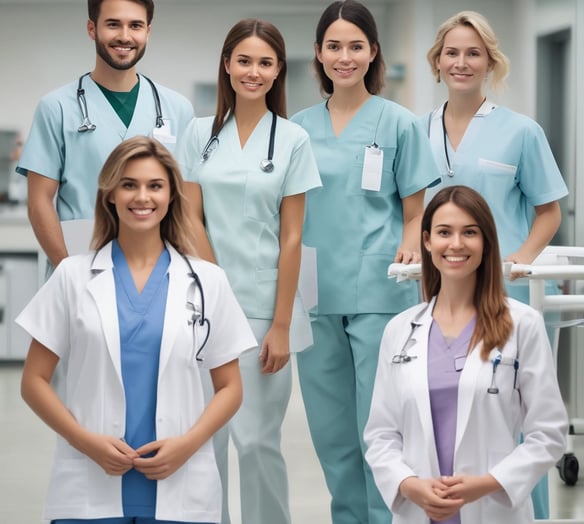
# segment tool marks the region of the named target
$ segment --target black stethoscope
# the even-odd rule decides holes
[[[273,157],[275,137],[277,118],[276,113],[272,112],[272,119],[269,139],[268,154],[267,158],[260,162],[260,168],[263,172],[270,173],[274,170]],[[219,139],[218,134],[215,134],[210,137],[202,151],[201,158],[201,163],[206,162],[217,148],[219,144]]]
[[[83,78],[91,74],[89,71],[88,73],[84,74],[79,77],[77,91],[77,100],[82,116],[82,122],[78,129],[78,133],[84,133],[88,131],[94,131],[97,126],[90,121],[88,111],[84,88],[82,86]],[[162,113],[159,94],[155,85],[148,77],[142,75],[149,83],[152,89],[155,105],[156,115],[155,128],[161,128],[164,126],[164,121]]]
[[[204,359],[201,354],[209,338],[211,329],[210,321],[205,315],[205,304],[203,288],[201,281],[198,275],[194,270],[187,256],[183,254],[182,256],[188,266],[190,271],[189,276],[193,279],[193,283],[189,287],[187,291],[187,297],[186,306],[188,310],[192,312],[191,317],[188,322],[192,326],[193,336],[193,353],[191,360],[202,362]],[[201,344],[197,343],[197,325],[201,328],[207,328]],[[200,296],[200,308],[196,304],[196,295],[198,289]]]
[[[410,342],[416,329],[422,325],[419,321],[426,312],[430,304],[429,304],[420,311],[410,323],[411,330],[408,336],[399,353],[392,356],[391,362],[394,364],[401,364],[408,363],[417,358],[417,356],[413,355],[408,355],[407,350]]]

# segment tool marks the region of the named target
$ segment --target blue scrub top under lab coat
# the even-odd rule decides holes
[[[373,95],[360,109],[339,136],[335,136],[326,104],[322,103],[302,111],[292,118],[308,132],[323,184],[322,191],[308,193],[303,243],[317,249],[318,314],[396,313],[419,301],[416,283],[410,281],[397,284],[395,280],[387,278],[387,270],[402,242],[403,220],[402,199],[422,190],[438,178],[438,174],[425,131],[411,112],[395,103]],[[379,191],[362,189],[362,171],[366,147],[375,143],[383,152],[383,172]]]
[[[77,132],[83,118],[76,98],[78,79],[44,96],[37,107],[30,132],[17,166],[17,172],[26,175],[30,170],[60,183],[56,201],[57,211],[60,220],[93,219],[97,189],[97,179],[102,166],[112,150],[124,140],[139,135],[154,136],[173,152],[176,140],[194,115],[191,103],[184,96],[155,83],[160,98],[162,114],[166,124],[162,131],[155,129],[156,113],[152,88],[146,79],[141,75],[138,97],[130,126],[126,127],[96,83],[87,75],[83,80],[89,118],[96,126],[95,130],[82,133]]]

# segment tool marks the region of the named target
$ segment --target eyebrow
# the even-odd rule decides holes
[[[335,39],[328,39],[324,42],[329,43],[339,43],[342,41]],[[365,40],[361,40],[354,40],[349,42],[349,44],[354,44],[358,43],[362,44],[365,43]]]
[[[236,54],[236,58],[246,58],[248,59],[252,58],[251,56],[246,54],[241,53],[237,55]],[[264,56],[266,57],[261,57],[258,59],[263,60],[276,60],[276,58],[272,56]]]
[[[129,176],[125,176],[120,178],[120,182],[128,181],[135,182],[139,179],[136,178],[128,177]],[[153,178],[155,179],[150,179],[147,181],[148,183],[155,182],[166,182],[166,179],[164,178]]]

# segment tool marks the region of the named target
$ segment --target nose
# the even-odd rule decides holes
[[[138,201],[143,202],[149,200],[150,195],[148,187],[144,186],[140,186],[137,191],[135,199]]]
[[[258,65],[256,64],[252,64],[249,71],[249,75],[254,78],[258,76]]]
[[[130,29],[129,27],[125,25],[121,25],[120,28],[119,33],[119,37],[121,41],[127,42],[131,40],[130,35]]]
[[[463,52],[457,57],[456,64],[460,69],[464,68],[466,62],[466,58]]]
[[[348,48],[344,47],[341,50],[341,60],[346,61],[348,61],[350,57]]]
[[[463,245],[463,236],[457,233],[451,236],[451,240],[450,245],[451,243],[451,248],[456,249],[460,249]]]

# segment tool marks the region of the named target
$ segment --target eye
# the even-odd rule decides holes
[[[437,230],[437,235],[441,237],[447,237],[450,233],[450,231],[446,229],[441,229]]]
[[[356,44],[351,48],[355,51],[359,51],[363,49],[365,47],[361,44]]]
[[[338,45],[335,43],[330,43],[327,45],[327,49],[332,50],[334,50],[333,51],[338,49]]]
[[[263,67],[268,68],[272,67],[273,66],[273,62],[269,61],[262,61],[261,64]]]
[[[239,64],[243,65],[247,65],[249,63],[248,59],[244,58],[239,58],[238,61]]]
[[[121,187],[125,189],[131,189],[135,187],[135,185],[133,182],[129,181],[124,181],[123,183],[122,181]]]

